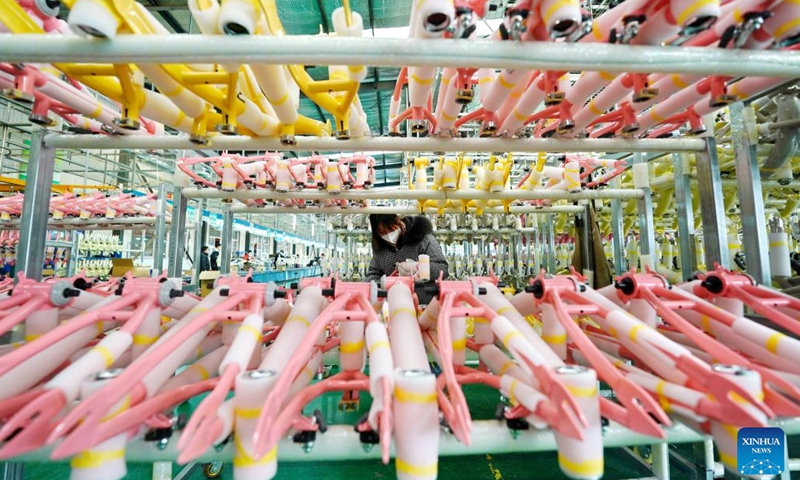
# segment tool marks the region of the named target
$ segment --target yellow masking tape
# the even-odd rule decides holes
[[[364,343],[363,339],[356,342],[348,342],[340,343],[340,352],[344,354],[350,354],[357,353],[363,349]]]
[[[683,81],[680,75],[676,74],[671,74],[670,77],[674,85],[682,89],[687,87],[688,85],[687,83]]]
[[[589,103],[588,107],[592,113],[599,116],[603,114],[603,112],[595,106],[594,101],[594,99],[591,99]]]
[[[286,102],[289,98],[289,95],[288,90],[283,96],[275,100],[270,102],[273,106],[279,106]]]
[[[433,83],[433,78],[424,79],[419,77],[415,75],[411,75],[410,74],[409,79],[421,84],[425,85],[429,85]]]
[[[515,390],[519,382],[517,379],[513,379],[510,385],[509,390],[509,398],[511,402],[511,403],[516,405],[518,403],[516,399]]]
[[[505,88],[507,89],[511,89],[515,87],[517,85],[516,84],[508,82],[508,81],[504,79],[502,73],[497,77],[499,83]]]
[[[721,451],[718,451],[720,460],[723,464],[728,466],[731,468],[737,468],[737,457],[734,455],[730,455]]]
[[[738,434],[739,428],[738,426],[727,424],[721,424],[721,425],[725,431],[731,438],[736,439],[738,438]]]
[[[791,31],[800,26],[800,18],[796,18],[783,24],[777,29],[773,35],[775,39],[780,38],[790,31]]]
[[[254,336],[256,339],[260,341],[262,337],[262,332],[257,328],[251,325],[242,325],[239,329],[240,332],[247,332]]]
[[[702,315],[701,318],[701,323],[703,331],[707,333],[710,333],[710,317],[706,316],[707,315]]]
[[[587,460],[580,462],[576,462],[568,459],[563,455],[559,453],[558,456],[558,460],[561,467],[568,472],[576,475],[587,476],[594,476],[599,475],[603,472],[604,464],[604,459],[602,458]]]
[[[135,334],[133,337],[133,345],[149,345],[155,342],[159,337],[157,336],[153,336],[141,334]]]
[[[552,335],[542,335],[541,338],[547,343],[559,344],[567,342],[567,335],[565,332],[564,334]]]
[[[636,341],[637,334],[639,330],[644,328],[646,327],[642,324],[637,324],[633,326],[629,332],[629,338],[634,341]]]
[[[395,461],[397,471],[409,475],[426,477],[436,475],[438,471],[438,463],[426,465],[414,465],[398,458]]]
[[[663,391],[666,386],[666,381],[660,380],[656,386],[656,391],[658,398],[659,403],[661,407],[665,412],[670,412],[671,408],[669,399],[665,396]]]
[[[130,407],[130,395],[124,396],[124,400],[120,403],[119,407],[114,410],[101,419],[101,422],[105,422],[105,421],[114,417],[121,413]]]
[[[96,345],[92,350],[100,354],[104,358],[106,368],[110,367],[114,363],[115,359],[113,353],[106,347],[102,345]]]
[[[586,387],[573,386],[567,385],[567,388],[572,395],[578,397],[593,397],[598,394],[598,390],[596,386]]]
[[[650,110],[649,113],[652,119],[659,123],[665,120],[665,118],[660,116],[656,111],[657,106],[653,106]]]
[[[242,418],[249,419],[255,419],[259,418],[262,410],[256,407],[257,408],[235,408],[234,410],[235,416]]]
[[[124,449],[116,449],[118,450],[102,451],[84,451],[77,455],[72,459],[70,464],[72,468],[85,469],[96,468],[101,466],[106,462],[119,459],[124,457]]]
[[[520,332],[515,330],[512,330],[506,334],[502,340],[503,345],[507,347],[510,340],[515,337],[520,337],[522,336]]]
[[[202,365],[198,364],[194,364],[189,368],[193,368],[197,370],[200,374],[204,381],[205,380],[211,377],[209,373]]]
[[[264,465],[273,462],[277,459],[277,447],[275,447],[268,452],[265,456],[259,459],[255,459],[247,453],[239,438],[234,434],[235,452],[233,463],[235,467],[243,468]]]
[[[676,25],[682,25],[698,10],[710,4],[718,2],[716,0],[701,0],[690,3],[688,7],[679,14],[676,18]],[[776,38],[779,37],[776,33]]]
[[[551,17],[560,9],[573,5],[573,3],[578,3],[573,0],[561,0],[551,5],[549,9],[544,13],[543,18],[545,24],[549,23]]]
[[[501,376],[505,374],[509,368],[516,365],[517,364],[513,361],[509,360],[501,367],[497,373],[498,376]]]
[[[369,348],[369,354],[371,355],[379,348],[390,348],[390,343],[386,340],[381,340],[372,344]]]
[[[412,315],[416,317],[417,313],[413,308],[409,307],[401,307],[390,311],[390,316],[393,317],[397,314],[400,313],[407,313]]]
[[[412,392],[396,387],[395,386],[394,394],[395,400],[405,403],[432,403],[437,401],[437,393],[424,394]]]
[[[766,348],[773,354],[777,353],[777,349],[779,341],[785,336],[784,334],[779,332],[775,332],[768,338],[766,344]]]
[[[310,326],[310,323],[305,317],[297,315],[292,315],[294,316],[290,316],[286,319],[285,323],[288,323],[294,321],[298,321],[303,323],[307,326]]]

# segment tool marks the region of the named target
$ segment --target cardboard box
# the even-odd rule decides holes
[[[200,273],[199,278],[199,292],[200,296],[204,298],[213,291],[214,287],[214,282],[220,275],[220,271],[205,271]]]
[[[132,259],[126,258],[116,258],[112,260],[112,268],[110,274],[113,277],[124,277],[128,272],[132,272],[134,277],[150,277],[150,268],[135,267]]]

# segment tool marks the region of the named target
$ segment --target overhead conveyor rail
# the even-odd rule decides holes
[[[415,190],[386,188],[386,189],[344,191],[337,194],[335,198],[354,201],[371,199],[380,200],[468,200],[472,199],[515,200],[566,200],[571,201],[601,199],[613,199],[626,200],[642,198],[645,193],[640,189],[618,189],[584,190],[574,193],[556,190],[505,190],[498,192],[487,192],[474,189],[456,190]],[[326,192],[304,191],[279,192],[268,190],[237,190],[230,192],[212,189],[187,189],[182,192],[187,198],[250,199],[304,199],[314,201],[334,198]]]
[[[704,140],[697,138],[648,139],[580,139],[558,138],[413,138],[365,137],[346,140],[338,140],[332,137],[297,137],[297,144],[289,146],[283,144],[276,138],[229,136],[212,136],[209,147],[221,150],[302,151],[351,151],[370,152],[381,151],[404,152],[436,151],[455,152],[492,152],[501,151],[524,152],[642,152],[697,152],[704,150]],[[139,150],[162,149],[197,149],[197,145],[184,136],[99,136],[59,134],[51,133],[44,138],[47,147],[62,149],[78,148],[87,149],[124,149]]]
[[[538,47],[535,42],[494,42],[489,40],[449,41],[434,40],[290,36],[278,37],[256,36],[206,36],[174,35],[154,35],[118,36],[111,42],[77,37],[48,37],[37,35],[14,35],[14,42],[5,41],[0,54],[0,62],[70,63],[88,63],[92,62],[149,64],[194,63],[232,63],[331,65],[363,65],[392,67],[413,66],[493,68],[564,71],[589,71],[651,73],[683,73],[690,74],[795,78],[800,77],[800,59],[795,52],[785,51],[627,45],[600,43],[566,43],[544,42]]]

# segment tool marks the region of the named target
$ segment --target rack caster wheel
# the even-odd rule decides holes
[[[559,105],[564,101],[565,97],[564,92],[551,92],[546,94],[544,103],[546,107]]]
[[[641,446],[634,447],[633,451],[647,464],[652,465],[653,461],[651,451],[651,447],[647,445],[643,445]]]
[[[658,95],[659,90],[656,88],[651,88],[647,87],[649,88],[644,88],[634,94],[633,99],[633,103],[639,103],[648,101],[654,98]]]
[[[0,96],[23,103],[33,103],[35,99],[34,95],[31,94],[18,89],[11,88],[8,88],[0,90]]]
[[[720,108],[728,105],[737,101],[738,101],[738,97],[734,95],[723,94],[712,98],[709,102],[709,106],[716,108]]]
[[[474,91],[471,89],[458,89],[456,95],[455,102],[458,104],[464,105],[468,104],[472,102],[474,97]]]
[[[193,134],[189,136],[189,141],[194,144],[199,145],[205,145],[209,144],[209,141],[207,137],[202,135],[197,135]]]
[[[557,134],[563,134],[569,132],[573,130],[575,126],[574,122],[571,120],[563,120],[558,123],[556,130]]]
[[[202,466],[204,476],[209,479],[218,478],[221,474],[223,465],[222,462],[213,462],[209,463],[204,463]]]
[[[51,127],[56,125],[57,122],[45,115],[32,114],[28,117],[30,122],[46,127]]]
[[[112,120],[114,124],[119,127],[126,130],[138,130],[140,127],[140,123],[136,120],[129,118],[116,118]]]
[[[626,125],[621,128],[622,133],[629,134],[636,132],[641,129],[638,123],[632,123],[627,125]]]
[[[226,135],[238,135],[239,132],[237,127],[232,124],[219,124],[215,126],[215,130],[221,134]]]
[[[485,138],[494,136],[497,132],[498,128],[494,122],[487,122],[483,127],[480,133],[480,137]]]
[[[428,131],[427,122],[423,120],[412,120],[410,124],[410,131],[411,133],[421,137],[428,135]]]

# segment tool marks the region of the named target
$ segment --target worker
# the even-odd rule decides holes
[[[430,259],[430,277],[432,281],[438,279],[441,271],[444,279],[448,277],[448,264],[440,245],[433,235],[433,227],[429,219],[423,216],[417,216],[401,218],[394,214],[371,214],[370,219],[372,237],[373,255],[367,273],[367,281],[379,281],[382,276],[391,274],[398,269],[398,263],[404,263],[408,260],[417,261],[421,254],[428,255]],[[434,295],[420,289],[416,292],[421,304],[428,304]],[[399,271],[400,274],[407,274],[412,272]]]
[[[213,271],[218,271],[219,267],[218,262],[220,253],[218,249],[214,249],[210,256],[210,269]]]
[[[211,270],[211,266],[208,252],[209,246],[203,246],[201,250],[200,263],[199,265],[201,273],[202,272]]]

